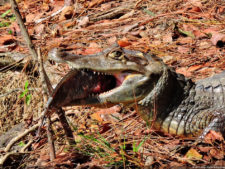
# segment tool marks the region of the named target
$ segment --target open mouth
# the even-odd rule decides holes
[[[75,105],[86,104],[91,99],[96,101],[101,95],[109,94],[111,93],[122,85],[128,76],[132,75],[132,73],[130,72],[123,72],[111,74],[103,72],[99,72],[88,69],[84,69],[78,70],[74,69],[76,70],[72,70],[65,76],[62,79],[57,85],[52,95],[52,100],[53,98],[51,105],[54,107],[59,107],[71,105]]]
[[[116,73],[112,74],[101,72],[94,71],[85,69],[86,70],[81,70],[84,72],[83,76],[88,76],[88,78],[86,78],[89,84],[89,88],[87,90],[84,86],[86,86],[87,85],[83,85],[84,88],[90,95],[89,96],[99,95],[104,93],[109,92],[114,89],[122,85],[123,81],[132,73],[124,72]]]

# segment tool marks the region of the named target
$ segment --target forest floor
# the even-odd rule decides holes
[[[194,81],[208,77],[225,70],[225,0],[219,0],[150,0],[123,0],[119,1],[99,0],[77,0],[74,5],[66,6],[58,15],[50,16],[55,12],[61,9],[64,5],[64,0],[37,0],[33,1],[25,0],[18,0],[19,9],[23,17],[29,33],[36,48],[40,48],[45,61],[45,66],[51,81],[55,84],[69,71],[68,65],[48,62],[48,51],[54,47],[61,47],[72,49],[75,53],[84,55],[97,53],[119,40],[127,44],[127,48],[144,52],[150,51],[158,56],[178,73],[182,74]],[[49,150],[45,133],[39,142],[33,143],[26,153],[18,157],[10,157],[3,165],[7,168],[77,168],[117,168],[157,168],[188,167],[192,168],[207,167],[225,168],[225,142],[219,133],[210,132],[203,142],[196,142],[195,138],[182,138],[161,133],[148,127],[135,110],[127,109],[119,105],[111,108],[100,109],[91,107],[68,107],[64,108],[68,116],[77,144],[71,147],[67,145],[61,125],[56,121],[53,125],[54,138],[56,149],[56,158],[51,162],[49,158]],[[22,121],[26,123],[28,129],[40,115],[45,104],[42,97],[41,82],[39,78],[31,73],[16,68],[4,69],[0,66],[0,82],[0,135]],[[24,41],[17,23],[8,3],[0,5],[0,54],[7,52],[28,54],[29,51]],[[35,135],[30,134],[17,144],[22,147]],[[2,95],[14,89],[18,89],[8,94]],[[78,152],[86,157],[81,157]]]

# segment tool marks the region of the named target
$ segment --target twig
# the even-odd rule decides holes
[[[19,10],[18,6],[15,0],[10,0],[12,10],[13,10],[16,17],[17,21],[19,25],[25,41],[26,41],[27,44],[30,52],[32,55],[33,60],[36,62],[37,62],[37,58],[38,58],[35,48],[30,38],[27,30],[24,24],[21,16]]]
[[[48,143],[50,151],[50,160],[52,161],[56,158],[55,149],[54,142],[52,138],[51,122],[51,121],[50,117],[48,117],[47,120],[47,129]]]
[[[50,94],[51,94],[53,90],[49,79],[44,69],[43,63],[43,59],[40,50],[40,48],[38,48],[38,61],[40,65],[39,68],[40,75],[42,82],[43,96],[45,105],[47,103],[47,99]],[[52,138],[51,127],[51,122],[49,117],[48,115],[47,124],[47,132],[48,142],[50,153],[50,159],[52,162],[55,158],[56,157],[55,152],[54,142]],[[42,125],[42,123],[41,121],[39,128],[40,130],[40,126]],[[39,129],[38,131],[40,131]]]
[[[25,150],[35,141],[33,140],[29,140],[29,141],[20,151],[20,153],[25,153]]]
[[[153,18],[148,19],[138,25],[140,26],[145,25],[150,22],[153,21],[153,20],[158,18],[161,17],[169,15],[183,14],[185,12],[183,11],[177,11],[175,12],[167,13],[158,15],[153,17]]]
[[[10,141],[7,145],[5,149],[4,150],[5,152],[9,152],[9,151],[14,144],[21,139],[27,135],[31,132],[35,130],[39,127],[40,123],[36,124],[23,132],[23,133],[20,134],[16,137],[15,137],[11,140]]]
[[[39,123],[34,125],[28,129],[24,131],[25,132],[19,134],[18,136],[13,138],[7,145],[7,147],[2,151],[7,152],[12,148],[12,147],[14,144],[27,135],[31,132],[36,130],[40,125],[40,121]],[[58,121],[59,119],[59,117],[55,117],[51,119],[51,121],[52,123]],[[26,147],[27,146],[32,143],[27,143]],[[31,140],[28,142],[32,141],[33,143],[33,140]],[[23,152],[23,150],[20,151]]]
[[[51,14],[51,15],[44,18],[39,19],[36,21],[34,22],[37,24],[38,24],[44,21],[57,15],[63,11],[67,6],[70,6],[74,4],[74,1],[72,0],[64,0],[64,6],[62,8],[55,12]]]
[[[4,163],[10,156],[15,155],[27,154],[28,153],[23,153],[19,152],[19,153],[14,151],[12,152],[7,153],[1,158],[0,159],[0,167],[2,167]]]

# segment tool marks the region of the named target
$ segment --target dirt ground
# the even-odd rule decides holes
[[[208,77],[225,70],[225,0],[160,0],[122,0],[118,1],[100,0],[78,0],[72,5],[67,6],[58,15],[50,16],[63,7],[64,1],[37,0],[33,1],[21,0],[18,5],[35,47],[40,47],[45,60],[45,67],[53,85],[68,72],[69,68],[66,64],[55,64],[48,61],[48,51],[54,47],[61,47],[72,49],[75,53],[84,55],[97,53],[119,40],[127,44],[126,48],[146,52],[150,51],[160,57],[167,64],[175,69],[177,73],[183,74],[194,81]],[[217,133],[209,133],[207,139],[202,142],[196,142],[195,138],[181,138],[161,133],[148,128],[145,123],[138,115],[136,111],[119,106],[106,109],[102,109],[90,107],[64,107],[77,144],[71,147],[68,146],[61,126],[57,121],[53,125],[53,130],[56,149],[56,160],[50,161],[49,157],[49,149],[45,133],[38,142],[34,142],[25,154],[14,155],[4,163],[4,167],[13,168],[89,168],[150,168],[211,167],[215,166],[221,168],[225,167],[225,158],[224,139]],[[5,70],[0,66],[0,135],[9,130],[13,126],[23,121],[27,129],[36,123],[45,105],[43,98],[40,78],[33,72],[29,72],[24,69],[25,63],[23,68],[11,67]],[[25,55],[29,53],[13,14],[9,11],[10,3],[4,3],[0,8],[0,54],[5,52],[20,53]],[[35,133],[31,133],[20,141],[17,145],[22,147],[32,140]],[[53,114],[52,119],[57,115]],[[4,155],[1,149],[0,154]]]

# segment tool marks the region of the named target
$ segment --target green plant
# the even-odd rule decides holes
[[[12,10],[8,10],[2,14],[1,15],[2,18],[5,18],[11,11]]]
[[[24,147],[26,144],[22,141],[20,141],[18,145],[21,147]]]
[[[136,141],[134,139],[133,143],[132,148],[133,146],[133,152],[136,153],[137,153],[140,148],[146,140],[146,136],[139,144],[140,145],[136,145]]]
[[[29,90],[28,89],[29,82],[27,81],[26,81],[24,86],[24,90],[19,97],[21,98],[25,98],[25,102],[28,106],[30,104],[31,100],[31,94],[28,94]]]
[[[16,20],[16,19],[15,15],[11,13],[11,10],[9,10],[5,11],[2,15],[1,13],[0,17],[4,20],[0,22],[0,27],[8,27],[11,23],[12,22]]]

